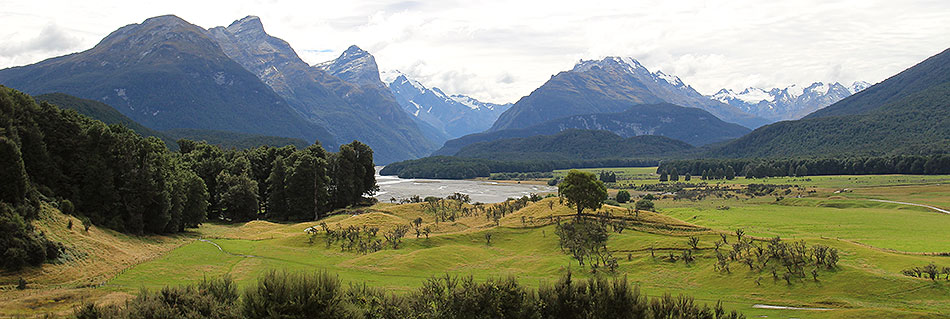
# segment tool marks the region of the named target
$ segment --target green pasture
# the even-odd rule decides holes
[[[950,282],[943,279],[937,282],[900,275],[901,269],[933,263],[950,267],[950,258],[913,253],[950,251],[950,215],[938,214],[924,208],[866,201],[866,197],[892,198],[905,195],[909,191],[865,192],[856,189],[851,193],[800,198],[716,199],[693,201],[664,199],[656,202],[659,213],[713,230],[701,234],[697,261],[691,265],[666,261],[664,257],[671,251],[677,254],[687,247],[687,235],[627,230],[620,234],[612,233],[608,245],[620,262],[619,270],[610,276],[625,276],[650,296],[667,293],[692,295],[700,302],[711,303],[722,300],[728,308],[743,311],[749,319],[765,315],[771,318],[906,318],[950,316]],[[537,227],[500,226],[417,239],[411,233],[398,250],[387,249],[374,253],[341,252],[338,246],[326,247],[321,234],[311,245],[303,232],[296,234],[296,227],[274,224],[254,231],[269,234],[282,234],[255,240],[226,235],[232,226],[207,225],[198,230],[224,250],[208,242],[195,241],[154,260],[135,266],[107,283],[105,289],[132,292],[142,287],[150,288],[198,282],[201,278],[230,274],[242,287],[252,284],[260,274],[271,270],[294,271],[329,271],[347,282],[364,283],[397,292],[406,292],[417,287],[427,278],[449,274],[483,279],[501,276],[515,276],[525,285],[535,287],[542,282],[551,282],[568,271],[582,277],[595,276],[559,250],[553,225]],[[766,273],[753,272],[740,263],[732,263],[730,274],[714,270],[715,254],[712,248],[720,233],[730,233],[741,227],[750,235],[764,238],[778,235],[788,240],[805,240],[809,245],[822,244],[840,249],[842,257],[837,270],[822,270],[817,282],[810,278],[793,281],[791,285]],[[939,201],[947,186],[932,186],[911,190],[919,199],[928,198]],[[831,308],[831,311],[773,310],[751,308],[755,304]],[[392,206],[395,214],[414,214],[399,206]],[[491,245],[485,243],[485,232],[493,233]],[[648,251],[655,249],[656,259]],[[728,205],[728,210],[716,209]]]

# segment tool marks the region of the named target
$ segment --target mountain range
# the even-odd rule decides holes
[[[399,73],[383,82],[374,56],[357,46],[350,46],[336,59],[311,66],[302,60],[287,42],[267,34],[260,19],[250,15],[229,25],[205,30],[174,16],[160,16],[117,29],[89,50],[0,71],[0,83],[33,95],[60,92],[109,105],[131,121],[165,136],[213,136],[232,139],[266,135],[285,137],[294,144],[316,141],[331,149],[344,142],[357,139],[373,147],[377,164],[427,156],[441,145],[436,154],[455,154],[470,144],[558,133],[570,129],[609,131],[623,138],[653,134],[679,140],[697,147],[739,138],[753,129],[777,120],[794,119],[824,105],[839,101],[804,118],[876,113],[882,107],[901,109],[893,105],[928,87],[919,78],[947,76],[938,66],[897,76],[888,85],[860,90],[867,85],[859,82],[849,87],[836,83],[766,90],[748,89],[738,93],[724,89],[713,96],[704,96],[675,76],[649,70],[632,58],[610,57],[599,60],[582,60],[570,70],[561,72],[514,104],[490,104],[462,95],[451,95]],[[736,146],[742,139],[727,144],[740,154]],[[770,154],[775,152],[748,151],[753,154]]]
[[[808,156],[853,156],[911,154],[941,154],[950,153],[950,48],[883,81],[827,107],[814,112],[800,120],[780,122],[759,128],[742,137],[709,150],[707,157],[785,157]]]
[[[402,111],[392,95],[379,78],[378,68],[372,55],[356,46],[351,46],[336,59],[314,66],[306,64],[285,41],[267,34],[259,17],[249,16],[234,22],[227,27],[211,28],[209,32],[228,56],[253,73],[306,119],[324,126],[341,142],[359,140],[371,146],[375,152],[375,159],[380,163],[428,155],[437,145],[425,137],[420,129],[406,113]]]
[[[226,55],[205,30],[174,16],[162,16],[148,19],[140,24],[131,24],[114,31],[89,50],[45,60],[35,64],[0,70],[0,83],[34,95],[59,92],[107,103],[129,118],[152,129],[163,130],[183,128],[221,130],[299,138],[309,141],[318,140],[328,145],[336,145],[335,138],[322,126],[304,119],[282,98],[256,77]]]
[[[768,90],[750,87],[738,92],[728,89],[722,89],[715,94],[707,97],[736,107],[751,114],[767,119],[773,122],[799,119],[810,113],[839,101],[860,91],[870,86],[868,82],[858,81],[849,86],[845,86],[837,82],[827,84],[820,82],[816,82],[806,87],[794,85],[784,88],[773,88]]]
[[[706,97],[684,83],[677,77],[668,75],[662,72],[651,72],[633,58],[608,57],[601,60],[581,61],[571,70],[558,73],[540,87],[527,96],[522,98],[507,111],[502,114],[489,131],[526,127],[553,119],[582,114],[605,113],[619,113],[636,104],[671,103],[677,105],[702,109],[725,121],[739,124],[751,128],[767,124],[767,120],[752,115],[737,108]]]
[[[511,104],[497,104],[482,102],[464,95],[448,95],[437,87],[429,88],[417,81],[410,79],[407,75],[398,73],[392,81],[388,81],[388,86],[398,102],[406,112],[437,129],[445,135],[446,139],[455,138],[465,135],[484,131],[492,125],[499,115],[511,107]],[[438,140],[439,145],[446,140]]]

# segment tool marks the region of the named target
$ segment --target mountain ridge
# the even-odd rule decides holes
[[[286,41],[266,33],[259,18],[250,16],[234,22],[227,27],[216,27],[208,30],[228,56],[256,75],[279,95],[288,101],[289,105],[306,118],[327,128],[341,140],[359,140],[371,146],[376,153],[374,157],[380,164],[427,155],[436,146],[416,122],[403,112],[388,89],[379,81],[378,68],[372,55],[356,46],[352,46],[338,58],[315,66],[307,65]]]
[[[525,128],[491,131],[467,135],[459,138],[446,141],[442,147],[432,155],[453,155],[466,146],[471,144],[509,138],[528,137],[534,135],[551,135],[567,129],[589,129],[610,131],[622,137],[630,137],[642,135],[660,135],[683,141],[695,146],[700,146],[740,137],[752,130],[736,124],[721,121],[710,113],[700,109],[683,107],[667,103],[641,104],[632,106],[623,112],[613,113],[601,113],[574,115],[551,120]]]
[[[507,111],[502,114],[488,131],[495,131],[510,128],[522,128],[549,120],[573,115],[599,113],[618,113],[633,105],[642,104],[670,103],[683,106],[699,108],[708,111],[720,119],[752,128],[767,124],[767,120],[758,118],[739,109],[708,98],[698,92],[678,78],[659,71],[651,72],[634,59],[622,57],[608,57],[601,60],[582,60],[570,70],[560,72],[552,77],[540,87],[518,101]]]
[[[121,27],[104,38],[94,47],[84,51],[49,59],[33,64],[0,70],[0,83],[34,95],[59,92],[110,104],[124,115],[149,128],[159,130],[182,128],[234,131],[299,138],[310,141],[318,140],[325,145],[336,145],[335,137],[321,126],[304,119],[259,79],[227,56],[205,30],[175,16],[169,15],[150,18],[139,24],[131,24]]]

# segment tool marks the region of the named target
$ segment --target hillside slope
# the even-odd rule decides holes
[[[667,103],[641,104],[628,107],[626,111],[615,113],[575,115],[552,120],[525,128],[494,131],[467,135],[456,139],[446,141],[442,148],[432,155],[454,155],[465,146],[481,142],[486,142],[509,138],[527,137],[537,135],[550,135],[569,129],[603,130],[612,132],[622,137],[630,137],[644,135],[657,135],[683,141],[695,146],[700,146],[740,137],[749,132],[749,129],[739,125],[722,121],[706,111],[696,108],[683,107]]]
[[[497,160],[577,160],[657,156],[677,152],[691,151],[692,146],[684,142],[660,136],[646,135],[625,138],[607,131],[570,129],[553,135],[543,135],[520,138],[514,138],[471,144],[461,149],[456,155],[457,157],[492,159]]]
[[[923,61],[918,64],[899,73],[876,85],[870,87],[852,96],[806,116],[806,119],[843,115],[865,114],[889,104],[894,104],[910,95],[927,89],[943,83],[950,82],[950,48]]]
[[[61,108],[74,110],[81,114],[103,122],[107,124],[121,124],[144,136],[154,136],[160,138],[170,150],[178,150],[177,139],[187,139],[195,141],[204,141],[228,149],[232,148],[245,149],[257,147],[265,145],[277,147],[287,145],[294,145],[298,148],[304,148],[311,144],[301,139],[225,131],[193,129],[175,129],[163,131],[156,131],[136,122],[122,114],[109,105],[98,101],[79,98],[63,93],[50,93],[33,97],[39,102],[43,101],[56,105]]]
[[[336,145],[335,138],[322,127],[303,118],[258,78],[230,59],[208,35],[206,31],[175,16],[161,16],[123,27],[113,32],[93,48],[82,52],[49,59],[35,64],[0,70],[0,83],[34,95],[59,92],[110,104],[124,115],[145,126],[157,130],[183,128],[220,130],[298,138],[308,141],[320,140],[326,146]]]
[[[712,150],[708,155],[720,157],[775,157],[798,156],[832,156],[836,154],[859,155],[936,154],[950,153],[950,81],[918,92],[893,91],[904,97],[883,105],[865,114],[819,117],[777,123],[760,128],[747,135]],[[889,86],[889,80],[878,85]],[[891,89],[883,88],[878,92]]]

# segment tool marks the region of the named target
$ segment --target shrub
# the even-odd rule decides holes
[[[654,204],[651,200],[647,199],[644,198],[636,202],[635,206],[637,210],[653,210],[654,208]]]
[[[73,203],[69,200],[65,199],[60,202],[60,206],[59,208],[62,213],[67,214],[73,214],[75,211],[75,207]]]
[[[631,197],[630,193],[625,190],[620,190],[615,197],[617,202],[621,203],[625,203],[629,201]]]

